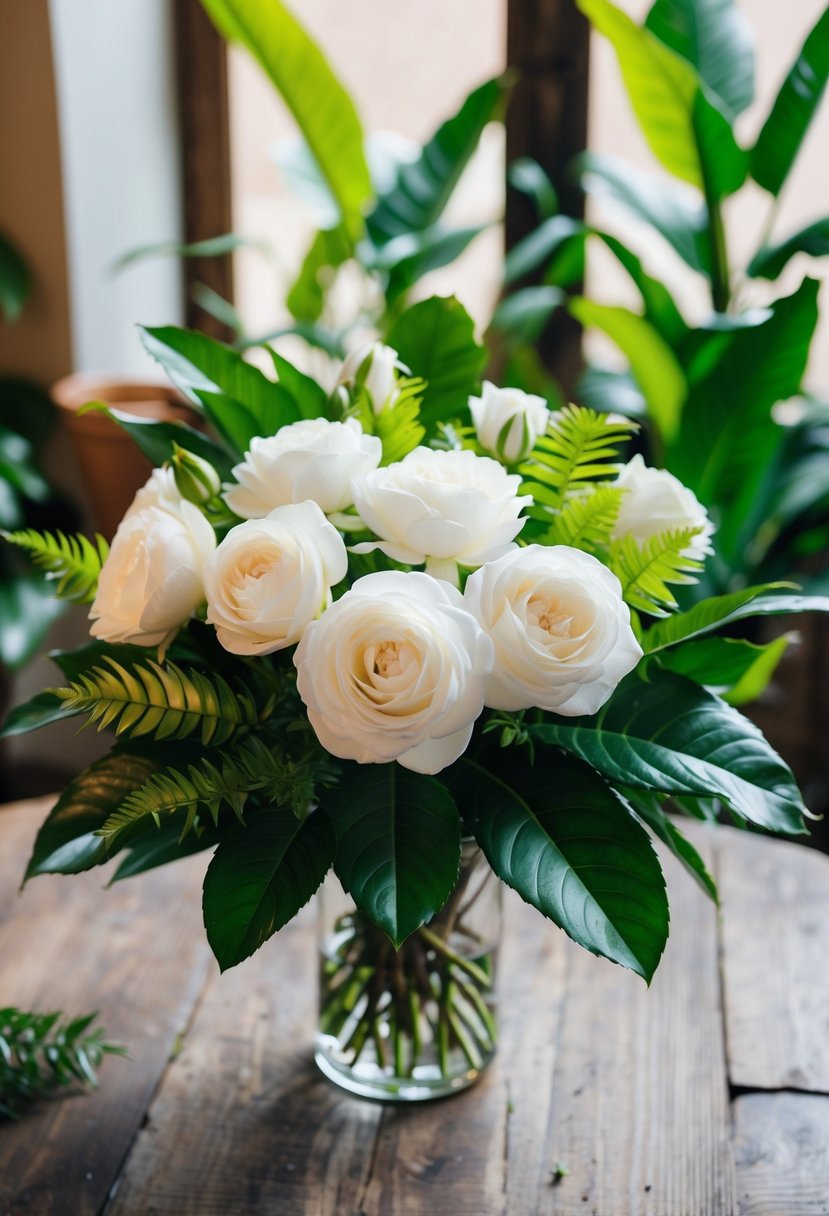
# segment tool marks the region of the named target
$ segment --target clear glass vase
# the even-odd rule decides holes
[[[501,928],[501,887],[476,845],[464,843],[459,880],[444,908],[396,951],[387,937],[356,910],[332,874],[320,892],[320,1012],[315,1058],[320,1070],[331,1080],[356,1095],[396,1101],[414,1101],[444,1096],[472,1085],[495,1054],[497,1038],[495,987],[497,951]]]

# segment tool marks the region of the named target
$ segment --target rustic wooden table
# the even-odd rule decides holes
[[[446,1101],[403,1109],[352,1099],[322,1079],[309,1059],[315,1000],[313,919],[310,915],[281,933],[244,965],[220,978],[200,926],[199,883],[205,860],[197,857],[105,891],[100,871],[78,878],[41,878],[16,893],[24,862],[47,802],[0,807],[0,1003],[82,1012],[98,1007],[111,1038],[128,1045],[133,1060],[107,1059],[97,1093],[44,1104],[19,1123],[0,1126],[0,1213],[4,1216],[190,1216],[496,1216],[634,1216],[814,1216],[829,1209],[829,859],[798,846],[722,829],[694,832],[718,877],[723,905],[721,918],[684,873],[667,864],[674,922],[668,951],[650,991],[633,976],[580,950],[519,901],[508,900],[501,991],[502,1043],[498,1060],[478,1086]],[[558,1162],[568,1171],[555,1181]]]

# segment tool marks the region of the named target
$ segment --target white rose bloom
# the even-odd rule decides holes
[[[544,399],[515,388],[500,388],[485,380],[481,397],[470,397],[469,405],[479,442],[488,451],[504,462],[512,464],[527,458],[539,436],[545,432],[550,418],[550,412]]]
[[[398,760],[405,768],[435,774],[458,758],[467,747],[475,720],[483,709],[484,683],[493,661],[492,643],[465,608],[459,591],[422,573],[387,572],[367,575],[307,628],[294,656],[299,690],[320,743],[333,755],[369,764]]]
[[[376,468],[382,456],[382,444],[379,438],[365,434],[356,418],[340,423],[311,418],[282,427],[275,436],[254,438],[243,462],[232,470],[238,484],[225,490],[224,499],[234,512],[244,518],[263,518],[278,506],[312,500],[327,514],[340,511],[352,505],[350,486],[351,479]]]
[[[96,596],[90,610],[91,636],[113,642],[127,642],[145,646],[164,645],[195,612],[204,597],[203,568],[216,546],[214,530],[197,507],[179,497],[171,470],[157,469],[138,494],[119,526],[100,574]]]
[[[647,467],[641,455],[637,454],[623,467],[614,485],[625,490],[616,524],[612,535],[615,539],[630,535],[640,544],[659,533],[694,527],[701,529],[683,552],[690,558],[701,561],[713,551],[710,539],[715,529],[704,508],[693,493],[668,471]]]
[[[508,473],[498,461],[466,451],[441,451],[419,446],[399,462],[356,478],[352,484],[353,500],[363,521],[381,540],[354,547],[360,553],[377,547],[394,560],[415,565],[426,562],[426,572],[457,583],[457,565],[473,567],[498,557],[515,547],[514,540],[525,521],[519,517],[520,511],[533,500],[527,496],[518,497],[521,477]]]
[[[469,576],[463,602],[495,643],[495,663],[486,688],[485,704],[494,709],[513,710],[536,707],[572,717],[597,713],[621,679],[635,667],[643,653],[631,629],[629,609],[622,599],[620,581],[594,557],[568,546],[529,545],[488,564]]]
[[[360,370],[366,361],[370,359],[370,364],[363,384],[371,398],[374,413],[379,414],[392,403],[396,394],[396,370],[399,365],[398,351],[378,341],[362,344],[349,353],[343,364],[336,385],[346,385],[355,381]]]
[[[315,503],[308,501],[278,508],[263,519],[247,521],[232,528],[205,566],[204,579],[208,608],[206,621],[216,626],[218,640],[225,649],[236,654],[265,654],[296,644],[309,622],[316,618],[331,601],[330,587],[343,579],[347,571],[347,554],[342,538]]]

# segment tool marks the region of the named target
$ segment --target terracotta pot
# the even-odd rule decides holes
[[[122,411],[157,420],[185,422],[199,426],[199,419],[178,392],[167,385],[140,381],[118,380],[92,374],[72,374],[56,382],[51,389],[52,399],[62,413],[87,491],[95,528],[110,540],[135,493],[150,475],[152,465],[125,431],[103,414],[92,412],[80,416],[78,412],[88,401],[103,401]]]

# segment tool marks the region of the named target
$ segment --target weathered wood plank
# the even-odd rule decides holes
[[[722,926],[724,993],[730,1083],[749,1090],[790,1088],[829,1093],[829,865],[829,858],[802,846],[724,828],[718,849],[718,878],[723,908]]]
[[[740,1097],[734,1104],[735,1130],[735,1155],[740,1216],[816,1216],[829,1210],[829,1098],[813,1095],[785,1093],[765,1094],[756,1093]]]
[[[78,1014],[98,1008],[110,1039],[129,1047],[131,1061],[111,1059],[103,1063],[101,1088],[94,1094],[41,1104],[17,1124],[4,1124],[0,1138],[0,1216],[88,1216],[99,1212],[146,1111],[178,1033],[185,1029],[204,981],[208,953],[200,926],[199,885],[205,859],[198,857],[103,891],[102,871],[72,878],[44,877],[31,882],[19,898],[15,895],[25,861],[45,806],[41,802],[3,810],[0,816],[0,909],[0,1003]]]
[[[650,991],[634,976],[576,949],[570,950],[562,1031],[554,1076],[552,1121],[546,1136],[546,1167],[549,1172],[560,1162],[569,1172],[554,1185],[549,1173],[533,1212],[541,1216],[729,1216],[736,1210],[720,1001],[715,909],[671,857],[663,860],[671,897],[672,927],[668,948]],[[703,834],[694,832],[697,846],[707,852]]]
[[[283,1216],[350,1216],[365,1188],[381,1106],[354,1099],[323,1080],[312,1061],[311,1050],[316,1018],[315,938],[312,910],[265,945],[254,957],[221,978],[214,972],[180,1055],[168,1071],[106,1216],[151,1212],[156,1216],[251,1216],[273,1211]]]

